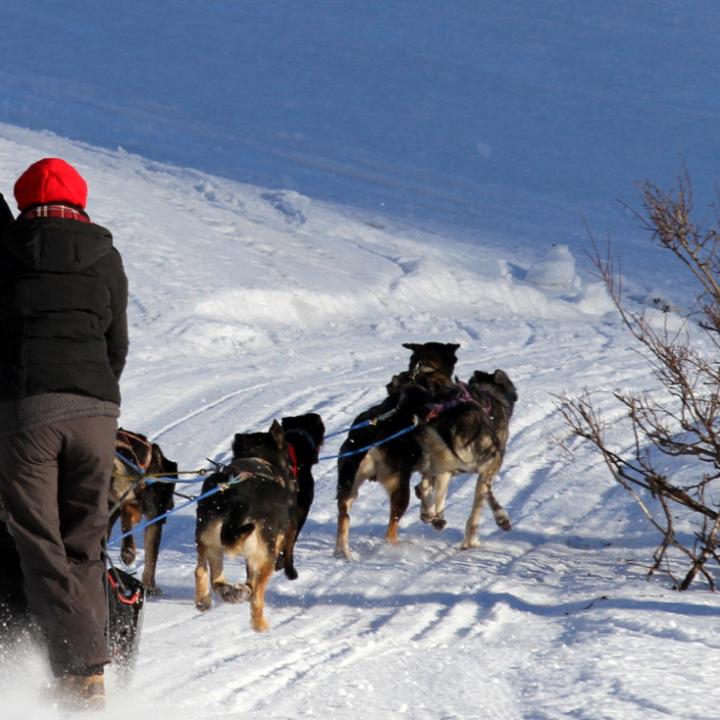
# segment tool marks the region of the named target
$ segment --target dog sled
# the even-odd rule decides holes
[[[129,682],[137,659],[141,634],[145,596],[145,588],[140,580],[111,565],[107,570],[105,578],[109,613],[108,638],[111,660],[121,683]],[[2,507],[0,502],[0,647],[7,641],[19,641],[36,637],[38,632],[31,619],[23,590],[20,560],[13,540],[2,515]]]
[[[108,631],[110,651],[112,662],[116,667],[120,681],[124,683],[130,680],[135,667],[139,648],[142,626],[145,597],[145,587],[141,581],[129,574],[113,566],[107,569],[107,589],[109,608],[109,626]]]

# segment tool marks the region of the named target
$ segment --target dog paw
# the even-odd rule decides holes
[[[257,632],[265,632],[269,630],[270,626],[269,621],[268,623],[264,616],[258,619],[253,619],[251,624],[253,629]]]
[[[439,531],[443,530],[446,526],[447,522],[444,517],[439,516],[435,516],[431,521],[432,527]]]
[[[294,566],[286,566],[284,569],[284,573],[289,580],[296,580],[298,577],[298,572]]]
[[[338,559],[351,560],[355,559],[349,548],[339,547],[339,546],[334,549],[334,557]]]
[[[133,566],[136,558],[136,554],[135,550],[131,549],[122,549],[120,553],[120,557],[123,564],[127,567]]]
[[[163,593],[161,588],[156,585],[152,584],[148,584],[145,589],[148,596],[155,597],[160,597]]]
[[[505,516],[504,517],[500,517],[495,521],[499,527],[505,531],[509,531],[513,528],[509,517]]]
[[[250,598],[252,592],[249,586],[245,584],[239,584],[235,585],[227,583],[227,584],[218,585],[215,589],[221,599],[225,602],[236,604],[244,601]]]
[[[474,538],[468,540],[468,539],[464,540],[461,546],[462,550],[479,547],[480,543],[478,539]]]
[[[208,611],[211,607],[212,603],[209,595],[201,599],[195,601],[195,605],[198,610],[202,612]]]

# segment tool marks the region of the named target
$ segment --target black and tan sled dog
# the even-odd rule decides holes
[[[281,553],[285,575],[290,579],[297,578],[293,552],[297,529],[297,485],[289,464],[287,443],[280,423],[274,421],[269,431],[235,435],[232,447],[233,459],[222,471],[214,473],[204,481],[202,494],[218,487],[223,489],[198,502],[196,529],[197,564],[195,572],[195,604],[198,609],[204,611],[211,608],[211,588],[223,601],[235,603],[251,598],[251,627],[257,631],[266,631],[270,626],[264,615],[265,591]],[[234,584],[226,580],[223,571],[223,554],[245,557],[247,573],[246,582]]]
[[[457,382],[457,391],[450,393],[428,414],[419,437],[422,448],[421,480],[414,490],[421,501],[421,519],[439,530],[445,527],[444,512],[449,482],[454,475],[465,473],[478,473],[472,508],[466,524],[462,548],[478,546],[477,531],[481,512],[486,499],[490,505],[497,525],[506,531],[511,529],[510,517],[492,493],[492,483],[502,464],[509,433],[509,424],[518,395],[515,386],[503,370],[495,370],[493,374],[475,371],[468,383]]]
[[[110,514],[108,536],[119,517],[122,533],[130,532],[143,516],[149,520],[159,517],[174,507],[173,496],[175,484],[172,480],[177,478],[178,464],[166,458],[159,446],[140,433],[132,432],[119,428],[116,437],[116,449],[109,498]],[[165,519],[146,526],[144,533],[145,558],[142,580],[148,594],[157,596],[161,592],[156,583],[155,575]],[[136,546],[132,534],[123,538],[121,546],[121,559],[127,565],[131,565],[136,558]],[[157,477],[162,477],[162,482],[153,482]],[[129,461],[125,463],[118,455]]]
[[[351,559],[349,542],[350,510],[364,481],[368,480],[377,481],[385,488],[390,500],[390,515],[385,537],[391,544],[398,541],[399,522],[407,509],[410,497],[410,480],[412,473],[420,468],[422,451],[416,431],[405,433],[390,441],[358,453],[353,451],[373,445],[409,427],[424,414],[425,407],[434,403],[452,383],[452,375],[457,359],[456,354],[459,344],[430,342],[422,344],[406,343],[402,346],[412,351],[408,369],[394,376],[386,386],[387,396],[383,401],[360,414],[353,422],[353,426],[369,421],[374,422],[351,430],[340,448],[337,489],[338,520],[335,556]]]

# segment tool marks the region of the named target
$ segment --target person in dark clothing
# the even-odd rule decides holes
[[[85,211],[88,186],[75,168],[59,158],[46,158],[28,167],[13,187],[20,214],[15,220],[5,202],[0,203],[0,490],[8,516],[8,525],[20,557],[28,605],[47,642],[51,669],[57,680],[58,700],[72,707],[101,707],[104,703],[103,667],[109,660],[106,634],[107,602],[104,594],[102,545],[107,529],[108,494],[120,402],[119,382],[128,350],[126,274],[109,230],[91,222]]]

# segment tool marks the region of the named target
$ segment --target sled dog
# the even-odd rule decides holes
[[[223,601],[235,603],[251,598],[251,627],[257,631],[266,631],[270,626],[264,614],[265,591],[281,553],[285,575],[290,579],[298,578],[293,556],[294,544],[297,533],[297,484],[292,474],[288,458],[288,448],[281,425],[275,420],[268,432],[236,434],[232,446],[233,459],[224,469],[209,476],[203,484],[202,494],[219,487],[220,491],[201,500],[197,506],[196,532],[197,564],[195,572],[195,603],[198,610],[205,611],[211,608],[211,588]],[[232,584],[226,580],[223,571],[223,558],[225,554],[232,556],[242,555],[246,561],[247,574],[245,583]]]
[[[119,517],[122,533],[130,532],[143,516],[149,520],[156,518],[173,508],[173,496],[178,467],[176,463],[166,458],[159,446],[144,435],[119,428],[116,439],[116,450],[109,496],[109,506],[110,512],[108,537]],[[147,594],[156,596],[162,592],[157,585],[155,575],[165,519],[146,526],[144,533],[145,560],[142,578]],[[124,564],[131,565],[136,558],[136,546],[132,534],[122,539],[120,556]],[[163,478],[161,482],[152,482],[159,477]]]
[[[412,351],[408,369],[394,376],[386,387],[387,397],[355,418],[353,426],[371,421],[368,425],[350,430],[340,449],[337,489],[338,519],[335,556],[351,559],[349,542],[350,510],[364,481],[370,480],[379,482],[387,492],[390,502],[390,515],[385,537],[390,543],[397,543],[399,523],[409,504],[411,474],[418,469],[423,456],[416,431],[407,432],[385,443],[375,446],[379,442],[412,426],[423,414],[425,406],[441,396],[452,383],[452,375],[457,359],[455,351],[459,348],[457,344],[431,342],[422,344],[406,343],[402,346]]]
[[[422,457],[420,466],[421,480],[414,490],[421,501],[421,519],[439,530],[445,527],[444,512],[449,482],[453,476],[462,473],[478,473],[472,508],[465,527],[462,549],[478,546],[477,531],[481,510],[487,498],[498,526],[505,530],[512,529],[508,514],[496,499],[492,491],[492,483],[502,464],[509,433],[509,424],[518,395],[515,386],[504,371],[496,370],[492,374],[476,370],[467,384],[458,383],[456,396],[438,405],[430,413],[421,435]]]
[[[318,454],[324,440],[325,428],[320,415],[313,413],[308,413],[303,415],[283,417],[280,422],[288,449],[290,468],[298,486],[297,509],[297,528],[296,541],[305,523],[314,499],[315,481],[312,472],[313,467],[318,461]]]

